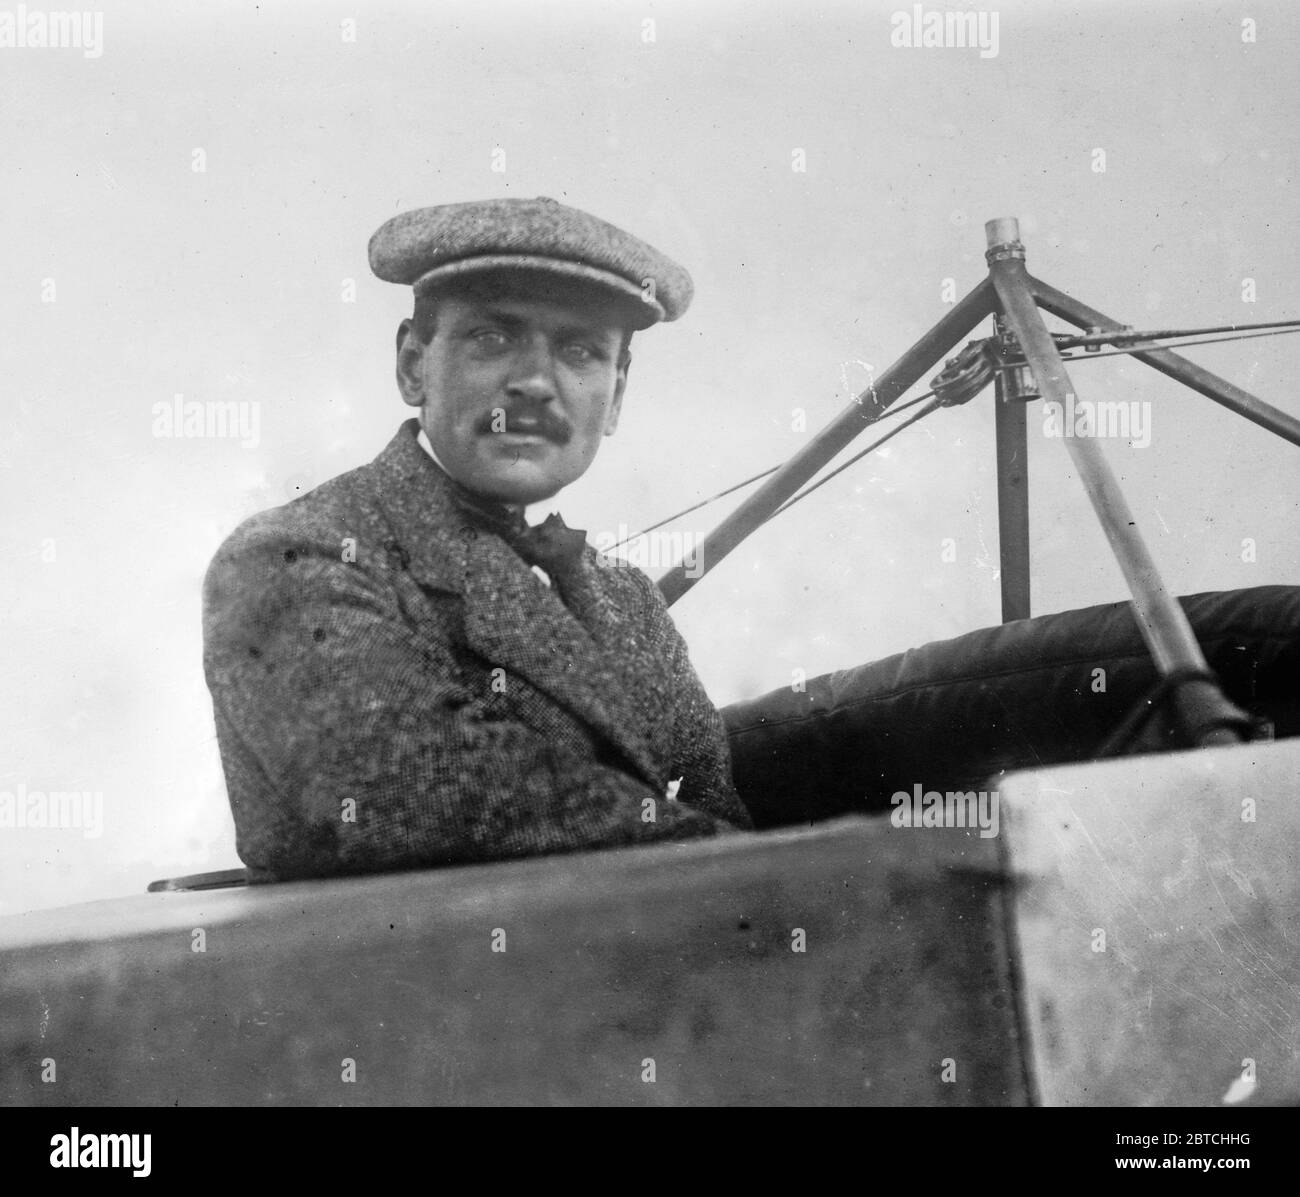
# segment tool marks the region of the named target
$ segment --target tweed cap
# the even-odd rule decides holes
[[[646,243],[607,222],[546,197],[531,199],[504,198],[428,207],[401,213],[380,226],[368,243],[371,270],[384,281],[412,285],[418,294],[437,289],[455,278],[490,271],[519,270],[538,271],[600,286],[625,302],[634,326],[642,329],[662,320],[672,321],[685,313],[694,292],[688,271]]]

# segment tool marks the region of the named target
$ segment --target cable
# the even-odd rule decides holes
[[[617,542],[604,551],[608,552],[637,539],[750,484],[774,473],[784,465],[784,461],[673,514]],[[898,414],[933,396],[932,390],[877,415],[873,423]],[[795,500],[791,499],[773,514],[777,514]],[[875,444],[883,444],[887,437]]]
[[[777,471],[782,463],[778,464],[766,470],[696,503],[645,528],[610,546],[608,551],[628,543],[684,516]]]
[[[1174,345],[1141,345],[1123,349],[1069,354],[1061,356],[1063,361],[1082,361],[1118,355],[1130,355],[1157,350],[1174,350],[1197,346],[1255,339],[1262,337],[1285,335],[1289,333],[1300,333],[1300,328],[1287,328],[1274,331],[1201,339],[1178,343]]]
[[[914,424],[943,405],[936,398],[926,406],[831,472],[789,499],[768,517],[770,519],[784,512],[845,470],[910,426]]]
[[[1279,321],[1236,324],[1186,329],[1143,331],[1126,328],[1106,329],[1079,334],[1066,334],[1059,343],[1063,347],[1079,347],[1091,344],[1104,344],[1130,340],[1160,340],[1225,332],[1234,333],[1242,330],[1269,329],[1283,330],[1300,328],[1300,320]]]

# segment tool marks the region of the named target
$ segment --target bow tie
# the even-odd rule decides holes
[[[569,577],[580,561],[586,542],[585,530],[570,529],[559,515],[552,513],[541,525],[529,526],[520,519],[519,525],[503,534],[507,542],[529,565],[537,565],[558,581]]]
[[[520,511],[462,492],[458,497],[463,510],[480,526],[502,538],[522,558],[530,565],[537,565],[558,581],[569,577],[580,561],[586,542],[586,530],[568,528],[559,514],[550,514],[541,525],[529,526]]]

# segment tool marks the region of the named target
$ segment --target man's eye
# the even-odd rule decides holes
[[[585,363],[598,360],[600,356],[597,351],[590,346],[579,343],[573,343],[568,346],[567,351],[568,356],[573,360]]]
[[[471,334],[471,339],[476,343],[490,348],[504,345],[507,339],[505,334],[499,330],[491,329],[480,329]]]

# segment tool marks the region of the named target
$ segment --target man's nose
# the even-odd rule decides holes
[[[535,336],[526,339],[513,359],[506,387],[511,395],[540,402],[547,402],[555,398],[557,393],[553,355],[547,337]]]

